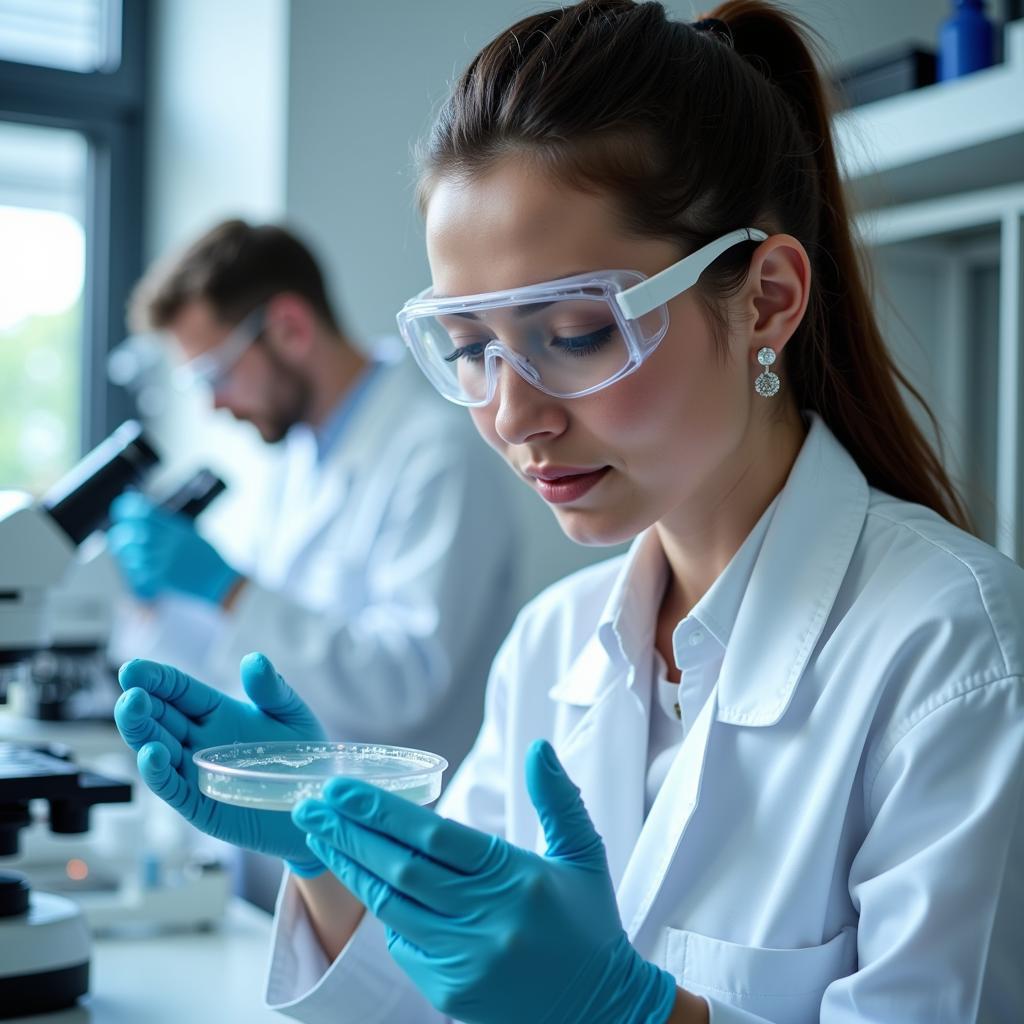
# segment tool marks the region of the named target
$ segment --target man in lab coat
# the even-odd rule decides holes
[[[125,495],[113,505],[109,543],[135,596],[173,619],[174,598],[184,598],[191,613],[163,630],[191,669],[228,690],[237,686],[239,659],[252,649],[265,652],[314,710],[333,738],[399,744],[441,752],[454,768],[467,752],[478,730],[488,666],[515,612],[514,545],[506,471],[476,435],[465,413],[436,398],[414,365],[373,361],[351,344],[334,316],[317,263],[303,244],[284,229],[232,220],[218,225],[169,262],[155,266],[136,289],[131,312],[135,327],[168,332],[186,363],[176,372],[206,384],[216,406],[253,425],[267,444],[283,446],[282,466],[258,515],[249,559],[227,559],[186,521],[163,513],[140,495]]]

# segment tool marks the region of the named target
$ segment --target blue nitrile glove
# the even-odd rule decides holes
[[[288,812],[241,808],[212,800],[200,792],[192,756],[197,749],[238,742],[322,740],[326,737],[317,719],[262,654],[250,653],[240,663],[242,685],[253,704],[236,700],[170,666],[152,661],[136,660],[123,664],[118,677],[124,692],[115,705],[114,718],[125,743],[138,752],[138,768],[145,785],[200,830],[232,844],[286,859],[294,872],[309,878],[325,871],[323,863],[311,854],[302,831],[295,827]]]
[[[603,845],[574,786],[547,742],[532,745],[526,759],[527,787],[547,837],[544,857],[450,820],[359,780],[335,778],[324,787],[322,799],[304,801],[293,810],[293,820],[309,833],[308,846],[387,928],[390,954],[437,1009],[464,1022],[501,1024],[665,1024],[672,1011],[677,993],[674,978],[643,959],[630,944],[621,924]]]
[[[182,515],[165,512],[137,492],[128,492],[115,499],[110,508],[112,525],[107,534],[108,548],[117,561],[128,583],[137,596],[145,600],[152,599],[167,590],[180,591],[218,605],[239,576],[210,543],[200,536],[191,520]]]

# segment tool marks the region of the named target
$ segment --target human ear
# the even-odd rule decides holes
[[[312,348],[316,334],[316,318],[308,303],[300,296],[285,292],[274,296],[268,303],[266,309],[267,333],[275,346],[282,355],[298,358],[304,358]]]
[[[762,348],[769,347],[779,355],[802,321],[808,305],[811,274],[809,259],[803,245],[791,235],[772,235],[760,245],[753,255],[748,275],[745,299],[752,317],[750,344],[753,356]]]

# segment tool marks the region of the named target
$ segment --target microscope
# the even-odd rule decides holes
[[[109,720],[118,691],[114,671],[107,654],[114,616],[123,588],[117,568],[108,553],[102,531],[111,501],[129,487],[140,486],[160,459],[137,422],[129,421],[80,461],[39,502],[16,492],[0,492],[0,704],[12,682],[21,684],[24,690],[21,712],[42,721]],[[194,519],[224,490],[224,483],[208,470],[202,470],[160,503],[166,509]],[[28,632],[28,621],[35,620],[35,633]]]
[[[89,989],[90,934],[82,911],[74,901],[56,893],[33,891],[24,874],[0,869],[0,1019],[61,1009],[71,1006]],[[89,811],[94,804],[126,802],[131,798],[131,785],[94,773],[80,770],[59,750],[0,743],[0,857],[17,854],[20,829],[31,824],[31,800],[46,800],[49,805],[49,829],[58,834],[78,834],[89,830]]]
[[[94,660],[110,627],[103,586],[89,583],[88,562],[76,563],[77,547],[94,528],[102,501],[108,502],[158,460],[136,425],[126,425],[101,452],[99,448],[75,468],[81,480],[39,503],[17,492],[0,493],[0,701],[6,698],[7,684],[29,671],[35,658],[46,653],[66,659],[67,691],[78,688],[79,667]],[[0,874],[0,1017],[70,1007],[88,988],[89,934],[81,911],[73,901],[57,894],[32,891],[24,875],[5,871]],[[32,800],[48,801],[50,828],[56,833],[73,834],[87,831],[90,806],[103,802],[127,802],[131,797],[131,785],[76,768],[61,750],[6,742],[0,744],[0,857],[17,855],[19,831],[32,823]]]
[[[128,487],[140,486],[160,459],[137,423],[128,422],[89,454],[39,500],[18,492],[0,491],[0,706],[10,694],[18,699],[20,714],[5,713],[0,731],[0,858],[8,856],[32,879],[33,891],[26,876],[0,870],[0,1018],[69,1006],[88,989],[89,930],[118,929],[128,922],[189,927],[216,921],[227,902],[227,879],[221,869],[183,860],[170,880],[167,861],[134,849],[147,842],[142,834],[146,808],[133,803],[116,822],[105,822],[118,840],[103,850],[92,835],[73,841],[90,830],[90,808],[97,803],[129,803],[132,785],[74,765],[64,740],[74,744],[76,758],[112,747],[126,756],[112,723],[112,710],[119,688],[107,652],[115,610],[124,589],[102,533],[111,501]],[[170,511],[196,518],[225,486],[205,469],[160,503]],[[105,870],[113,881],[100,883]]]
[[[13,491],[0,494],[0,590],[8,592],[8,602],[0,605],[0,662],[7,666],[0,680],[0,701],[11,683],[25,684],[24,713],[45,720],[91,717],[106,704],[108,716],[115,695],[106,653],[120,581],[101,537],[91,537],[105,521],[110,502],[127,487],[139,484],[160,459],[136,422],[129,421],[78,463],[39,501]],[[28,632],[25,625],[34,619],[34,631]]]

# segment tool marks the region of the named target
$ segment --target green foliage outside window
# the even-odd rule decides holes
[[[38,494],[48,487],[77,460],[80,447],[80,359],[82,311],[80,300],[60,314],[28,316],[8,330],[0,330],[0,489],[16,488]]]

